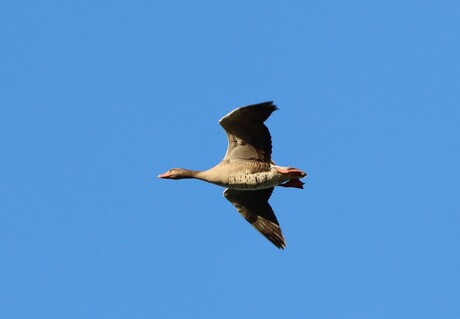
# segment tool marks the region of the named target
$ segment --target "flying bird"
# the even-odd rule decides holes
[[[240,214],[264,236],[278,248],[284,249],[286,243],[277,219],[268,201],[273,191],[275,186],[302,188],[304,183],[299,180],[308,174],[300,169],[275,165],[271,158],[272,150],[272,145],[270,133],[264,123],[277,107],[271,102],[264,102],[235,109],[220,119],[219,123],[225,130],[228,140],[228,145],[226,153],[222,161],[214,167],[204,171],[198,171],[179,168],[173,168],[157,177],[165,179],[175,179],[194,178],[225,187],[224,195],[226,199],[232,203]]]

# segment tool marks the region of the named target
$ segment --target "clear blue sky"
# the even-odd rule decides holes
[[[460,318],[460,3],[456,1],[5,1],[0,6],[0,152],[0,318],[313,318],[317,319]],[[217,120],[235,107],[269,100],[280,107],[267,122],[273,137],[273,158],[278,164],[299,167],[309,173],[304,190],[277,188],[271,199],[288,243],[285,251],[278,250],[249,226],[222,196],[223,188],[193,180],[169,181],[155,178],[171,167],[206,169],[222,159],[228,142]]]

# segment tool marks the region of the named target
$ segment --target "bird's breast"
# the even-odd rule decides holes
[[[280,182],[275,174],[271,171],[267,172],[260,172],[254,173],[246,172],[241,174],[237,174],[228,176],[226,185],[224,186],[231,189],[242,190],[252,190],[270,188],[280,184]]]

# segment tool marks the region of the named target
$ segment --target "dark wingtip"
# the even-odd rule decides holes
[[[268,101],[260,104],[266,104],[270,105],[273,109],[273,111],[277,110],[279,109],[277,105],[273,103],[275,102],[272,101]]]
[[[278,244],[280,245],[275,244],[276,247],[281,250],[284,250],[286,246],[286,243],[284,242],[282,243]]]
[[[277,105],[272,101],[264,101],[266,102],[256,103],[258,104],[248,105],[251,106],[265,106],[270,108],[274,111],[279,109]]]
[[[269,241],[279,249],[284,250],[285,246],[286,248],[286,243],[282,234],[281,233],[279,234],[273,234],[271,235],[263,234]]]

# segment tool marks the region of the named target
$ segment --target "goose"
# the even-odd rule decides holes
[[[199,171],[180,168],[173,168],[157,177],[164,179],[178,179],[193,178],[225,187],[224,196],[250,224],[277,247],[281,249],[285,249],[286,243],[277,219],[273,210],[268,202],[275,186],[298,188],[302,189],[304,184],[300,179],[307,175],[304,171],[291,167],[278,166],[271,160],[272,146],[270,133],[264,123],[277,107],[270,101],[237,108],[220,119],[219,123],[225,130],[228,140],[228,145],[226,153],[222,161],[215,166],[205,171]]]

